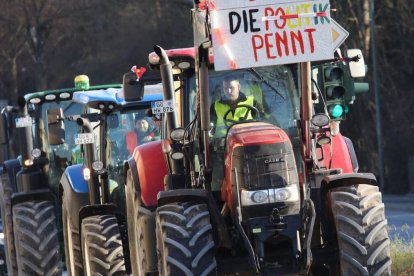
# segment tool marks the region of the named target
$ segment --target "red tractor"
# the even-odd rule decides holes
[[[128,234],[133,275],[159,274],[164,275],[233,275],[237,273],[268,275],[314,274],[319,275],[390,275],[391,271],[388,230],[381,196],[374,175],[369,173],[359,173],[355,154],[351,141],[340,134],[338,121],[330,116],[326,104],[328,92],[324,91],[312,97],[312,69],[310,62],[306,62],[220,71],[214,71],[215,62],[208,43],[198,44],[196,38],[196,48],[180,49],[165,51],[156,45],[154,53],[150,54],[150,62],[162,72],[165,100],[154,105],[152,111],[163,115],[163,140],[138,146],[126,166],[126,185]],[[246,98],[242,103],[225,110],[222,121],[210,120],[210,115],[217,111],[220,94],[229,78],[239,80],[239,85]],[[205,16],[205,10],[196,7],[192,16]],[[316,113],[318,99],[326,113]],[[254,99],[254,104],[246,103],[250,97]],[[320,89],[316,80],[313,87]]]

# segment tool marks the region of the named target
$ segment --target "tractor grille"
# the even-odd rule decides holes
[[[298,175],[293,151],[291,145],[287,142],[281,142],[283,143],[255,145],[253,146],[237,147],[233,153],[232,159],[233,169],[237,168],[237,176],[239,187],[249,190],[279,188],[294,184],[298,184]]]

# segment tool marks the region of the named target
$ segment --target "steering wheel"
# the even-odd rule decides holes
[[[260,114],[259,110],[255,107],[250,105],[241,104],[229,109],[224,115],[223,118],[224,124],[228,127],[233,124],[243,121],[253,121],[253,119],[249,119],[249,120],[247,118],[250,113],[253,118],[253,113],[259,120],[260,118]],[[244,116],[239,119],[240,120],[229,119],[227,118],[230,113],[231,112],[235,113],[235,111],[239,108],[246,108],[247,110]]]

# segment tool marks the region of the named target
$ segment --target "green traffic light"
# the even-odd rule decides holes
[[[344,113],[344,107],[342,105],[338,104],[334,104],[329,107],[329,111],[330,115],[334,118],[338,118],[342,116]]]

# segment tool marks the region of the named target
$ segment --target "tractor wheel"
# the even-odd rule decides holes
[[[65,258],[68,274],[68,275],[77,276],[83,275],[83,267],[80,243],[79,229],[78,225],[73,225],[72,221],[70,218],[70,213],[68,207],[70,203],[68,198],[63,192],[62,203],[62,217],[63,229],[65,254]]]
[[[150,275],[152,274],[157,275],[157,257],[155,247],[156,242],[155,233],[149,233],[145,234],[145,229],[155,229],[155,221],[154,214],[141,206],[139,198],[141,196],[137,193],[132,180],[131,171],[127,170],[126,189],[126,196],[128,232],[128,238],[130,253],[131,266],[133,275]],[[148,248],[146,246],[152,246],[155,248]]]
[[[331,203],[336,229],[340,261],[339,270],[342,275],[391,275],[390,239],[388,235],[387,222],[382,201],[382,197],[377,186],[363,184],[346,187],[342,187],[336,188],[331,191]]]
[[[184,203],[170,204],[159,207],[156,212],[156,228],[157,240],[158,268],[161,275],[216,275],[215,245],[213,240],[212,227],[209,212],[206,204],[191,203]]]
[[[2,222],[4,238],[7,271],[9,276],[17,275],[17,266],[15,246],[14,242],[13,227],[12,217],[11,202],[11,196],[13,192],[13,188],[10,182],[8,175],[5,174],[1,176],[0,187],[0,205]]]
[[[124,254],[121,236],[116,217],[112,215],[99,215],[95,216],[87,217],[82,220],[82,228],[81,232],[82,242],[82,251],[84,271],[86,276],[99,275],[106,275],[110,276],[127,275],[125,264]]]
[[[62,265],[57,227],[57,221],[55,213],[55,207],[53,203],[49,201],[27,201],[13,206],[13,225],[15,238],[16,256],[18,267],[18,275],[62,275]]]

